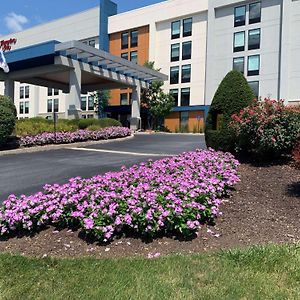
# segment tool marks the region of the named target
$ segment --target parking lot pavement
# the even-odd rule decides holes
[[[158,159],[165,156],[205,147],[204,136],[150,134],[152,135],[138,135],[132,139],[121,141],[114,141],[104,144],[90,146],[83,148],[72,149],[71,144],[69,149],[65,149],[34,153],[29,153],[5,156],[0,157],[0,202],[7,198],[9,194],[14,194],[19,195],[24,194],[28,195],[37,192],[41,190],[44,184],[65,183],[70,177],[80,176],[85,178],[104,173],[108,171],[117,171],[124,165],[129,166],[150,159]]]

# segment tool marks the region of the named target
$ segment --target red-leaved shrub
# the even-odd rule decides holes
[[[266,99],[258,101],[258,100],[253,101],[251,105],[241,110],[238,114],[234,114],[232,117],[231,127],[234,131],[236,136],[236,151],[243,153],[251,153],[263,157],[274,158],[286,154],[290,154],[292,150],[295,146],[298,140],[300,132],[300,114],[298,108],[294,107],[286,107],[282,100],[278,101],[274,100]]]

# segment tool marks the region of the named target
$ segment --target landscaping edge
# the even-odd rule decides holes
[[[130,136],[113,139],[94,141],[80,142],[64,144],[51,144],[43,146],[27,147],[17,148],[19,149],[6,150],[0,151],[0,157],[2,156],[15,155],[27,153],[32,153],[48,151],[55,150],[64,149],[72,147],[82,147],[100,144],[103,144],[114,141],[123,141],[128,139],[132,139],[134,136],[134,134],[130,135]]]

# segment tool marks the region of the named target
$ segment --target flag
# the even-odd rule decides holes
[[[2,50],[0,50],[0,68],[2,68],[3,69],[5,73],[9,73],[9,68],[7,62],[6,64],[6,60],[4,54]]]

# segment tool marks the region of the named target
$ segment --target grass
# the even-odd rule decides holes
[[[113,260],[115,259],[100,260],[87,258],[79,259],[33,259],[5,254],[0,254],[0,299],[98,299],[207,299],[211,300],[216,299],[299,299],[300,291],[300,245],[284,246],[253,247],[245,250],[235,250],[210,254],[205,254],[186,256],[180,255],[165,257],[153,260],[138,258]]]

